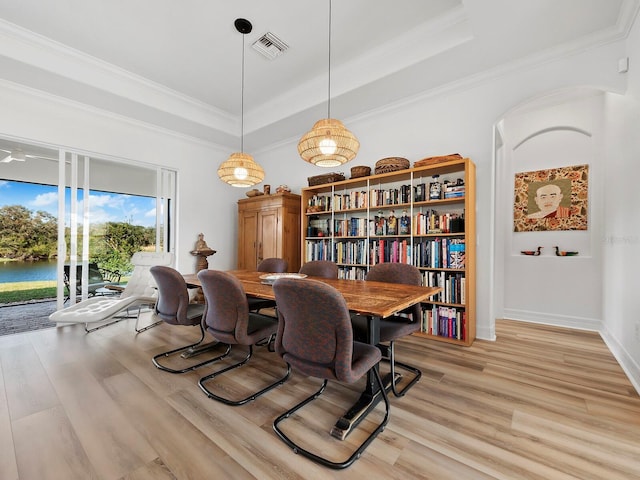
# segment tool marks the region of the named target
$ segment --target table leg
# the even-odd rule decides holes
[[[344,440],[347,436],[366,416],[376,405],[382,396],[377,385],[373,371],[368,371],[366,378],[366,382],[365,389],[357,401],[336,423],[332,428],[330,434],[336,438]],[[376,346],[379,342],[379,317],[367,316],[367,331],[368,343]],[[386,389],[390,388],[392,379],[390,373],[383,378]],[[378,364],[374,368],[378,369]]]

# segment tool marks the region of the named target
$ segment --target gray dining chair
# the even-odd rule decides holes
[[[310,261],[302,265],[300,269],[299,268],[299,273],[304,274],[311,276],[327,278],[338,278],[338,267],[336,263],[331,261],[321,260],[316,260],[314,261]]]
[[[205,305],[189,303],[189,296],[184,278],[177,270],[167,266],[153,266],[150,270],[158,289],[158,297],[154,309],[153,318],[171,325],[184,326],[195,326],[199,327],[201,335],[197,342],[155,355],[152,359],[154,365],[159,369],[173,374],[185,373],[217,361],[227,355],[231,347],[227,345],[226,352],[218,356],[181,368],[174,368],[162,364],[160,360],[180,354],[191,352],[202,346],[205,336],[205,331],[202,321]],[[200,354],[211,349],[208,348],[197,352]]]
[[[249,311],[247,297],[240,281],[235,277],[227,272],[212,270],[202,270],[198,274],[205,300],[206,306],[203,316],[203,327],[217,340],[231,346],[235,345],[248,347],[247,355],[241,360],[201,378],[198,383],[202,391],[210,398],[232,406],[238,406],[254,400],[265,393],[282,384],[289,378],[291,368],[287,365],[286,372],[283,376],[265,387],[241,399],[231,399],[215,393],[207,386],[221,375],[229,371],[245,365],[252,357],[254,345],[270,346],[274,338],[278,327],[277,320],[273,317]]]
[[[421,377],[422,373],[418,368],[398,361],[395,357],[395,341],[400,338],[420,331],[420,321],[422,313],[420,304],[416,304],[394,315],[380,320],[380,342],[379,347],[383,353],[383,358],[390,363],[392,382],[392,391],[396,397],[404,396],[409,389],[418,382]],[[372,266],[366,276],[366,281],[375,281],[414,285],[422,285],[422,277],[419,269],[411,265],[402,263],[383,263]],[[356,338],[361,339],[366,338],[367,326],[367,318],[357,315],[352,315],[352,322]],[[399,391],[396,385],[396,370],[398,366],[412,373],[414,377]]]
[[[257,265],[257,271],[265,273],[286,273],[288,268],[288,263],[285,259],[273,257],[264,259]],[[258,297],[247,297],[250,311],[259,313],[261,309],[276,308],[276,302],[273,300],[257,298]]]
[[[370,443],[384,430],[389,418],[390,404],[381,378],[376,367],[381,358],[381,351],[373,345],[354,341],[349,311],[345,300],[341,293],[333,287],[317,280],[307,279],[280,278],[274,282],[273,288],[278,306],[279,323],[274,349],[293,369],[311,377],[323,379],[320,389],[275,419],[273,425],[274,431],[293,451],[327,467],[338,469],[346,468],[359,458]],[[385,414],[382,420],[346,460],[336,461],[321,455],[323,448],[315,444],[317,454],[296,443],[280,428],[280,424],[323,393],[329,380],[350,383],[354,383],[371,371],[374,373],[375,381],[385,403]],[[318,435],[313,425],[314,437]]]

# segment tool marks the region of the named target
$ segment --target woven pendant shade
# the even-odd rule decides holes
[[[336,119],[327,118],[319,120],[313,125],[312,129],[301,138],[298,144],[298,151],[300,156],[306,161],[320,167],[335,167],[343,164],[353,159],[357,155],[360,144],[356,137],[346,128],[342,122]]]
[[[239,152],[235,152],[224,162],[220,166],[218,170],[218,175],[221,180],[234,187],[248,187],[256,185],[264,180],[265,173],[262,167],[256,163],[251,155]]]
[[[241,83],[241,152],[232,153],[228,159],[220,165],[217,172],[220,179],[231,186],[238,187],[248,187],[256,185],[264,180],[265,173],[262,167],[256,163],[251,155],[244,153],[244,94],[245,42],[245,36],[252,31],[252,25],[250,21],[242,18],[235,19],[234,25],[237,31],[242,34],[242,60]]]

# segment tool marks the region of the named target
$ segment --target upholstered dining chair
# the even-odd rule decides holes
[[[385,427],[389,418],[390,404],[381,378],[376,367],[381,358],[381,351],[373,345],[353,341],[353,336],[349,310],[343,296],[333,287],[317,280],[307,279],[281,278],[274,281],[273,288],[278,305],[279,325],[275,345],[276,352],[295,370],[312,377],[322,379],[322,384],[319,390],[278,417],[273,424],[274,431],[294,451],[316,462],[331,468],[339,469],[348,467],[356,460]],[[375,379],[385,404],[385,414],[383,419],[377,426],[345,461],[334,461],[305,449],[291,440],[280,427],[281,423],[301,408],[317,398],[324,392],[329,379],[352,384],[368,373],[372,369]]]
[[[286,373],[282,377],[258,391],[238,400],[226,398],[212,392],[206,385],[219,376],[231,370],[245,365],[252,357],[254,345],[265,345],[269,348],[277,330],[277,320],[272,317],[249,311],[246,294],[239,280],[229,273],[212,270],[202,270],[198,274],[204,296],[206,306],[203,318],[203,324],[208,332],[219,341],[225,343],[230,346],[237,345],[248,347],[248,352],[245,358],[240,361],[201,378],[198,383],[202,391],[210,398],[232,406],[238,406],[254,400],[265,393],[282,384],[290,377],[290,367],[286,365]]]
[[[189,303],[189,296],[186,283],[183,276],[175,269],[165,266],[154,266],[150,270],[158,289],[158,297],[154,309],[153,318],[171,325],[199,326],[201,334],[200,338],[197,342],[155,355],[152,360],[154,365],[161,370],[171,373],[185,373],[214,362],[224,357],[231,350],[229,345],[223,354],[189,366],[184,368],[172,368],[161,364],[158,360],[191,351],[202,345],[205,337],[205,331],[202,321],[205,305]],[[203,354],[206,349],[198,352]]]
[[[338,267],[336,263],[330,261],[322,260],[317,260],[315,261],[310,261],[302,265],[300,269],[299,268],[299,273],[308,275],[309,276],[313,276],[327,278],[338,278]]]
[[[285,259],[273,257],[264,259],[257,265],[257,271],[265,273],[286,273],[288,268],[288,263]],[[276,307],[276,302],[273,300],[257,298],[258,297],[248,297],[249,310],[253,312],[258,312],[263,309]]]
[[[404,396],[408,390],[420,379],[422,372],[416,367],[395,360],[395,340],[420,330],[421,306],[417,304],[397,314],[380,320],[380,341],[379,348],[383,351],[384,359],[389,361],[391,370],[392,382],[392,391],[396,397]],[[414,285],[421,285],[422,278],[419,269],[411,265],[402,263],[381,263],[371,267],[366,276],[366,281],[376,281]],[[353,315],[352,321],[355,334],[358,339],[366,338],[367,326],[367,319],[361,316]],[[396,366],[398,366],[413,373],[413,378],[400,391],[396,386]]]

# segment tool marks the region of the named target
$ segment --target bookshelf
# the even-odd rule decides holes
[[[421,332],[415,335],[435,340],[468,346],[475,340],[475,165],[468,157],[436,164],[309,187],[302,189],[302,263],[314,260],[329,260],[338,263],[340,279],[363,280],[371,266],[383,262],[402,262],[414,265],[421,270],[424,285],[443,287],[444,291],[422,306]]]

